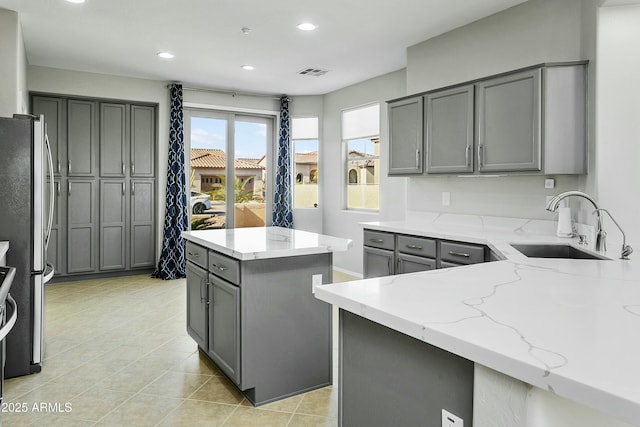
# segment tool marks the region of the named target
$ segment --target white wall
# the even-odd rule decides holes
[[[599,13],[597,87],[597,116],[596,131],[597,138],[596,159],[598,171],[595,184],[598,199],[602,207],[609,209],[616,219],[624,229],[630,243],[640,250],[640,224],[637,219],[637,213],[640,209],[640,79],[638,73],[640,66],[640,5],[602,7]],[[609,220],[606,224],[608,248],[617,248],[621,241],[619,232]]]
[[[595,59],[595,13],[597,0],[530,0],[525,3],[408,48],[407,55],[407,94],[416,93],[540,63]],[[544,210],[546,196],[572,189],[584,189],[586,176],[555,176],[557,188],[550,190],[544,188],[544,177],[517,177],[497,178],[420,177],[408,179],[408,209],[546,219],[553,219],[553,215]],[[442,195],[445,191],[451,193],[451,206],[442,207]],[[594,114],[591,109],[591,123]]]
[[[323,183],[321,190],[321,197],[323,212],[323,232],[329,235],[353,239],[353,247],[347,252],[334,253],[334,265],[339,268],[358,273],[362,273],[362,229],[359,222],[404,218],[406,199],[406,178],[387,178],[388,164],[388,133],[386,100],[396,98],[405,95],[406,89],[405,70],[400,70],[326,94],[324,98],[324,108],[322,125],[323,133],[321,159],[322,164],[320,177]],[[341,138],[341,118],[342,110],[375,102],[380,103],[381,120],[380,125],[381,164],[380,171],[380,211],[376,213],[368,213],[344,209],[344,156]]]
[[[10,117],[15,113],[26,113],[28,104],[26,69],[27,62],[19,16],[16,12],[0,9],[0,59],[0,77],[0,117]]]

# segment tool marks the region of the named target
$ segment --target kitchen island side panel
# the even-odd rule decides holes
[[[332,306],[315,298],[312,292],[312,275],[321,274],[323,284],[332,283],[332,253],[243,261],[241,269],[241,344],[242,388],[253,404],[258,405],[332,384]]]
[[[461,418],[466,427],[472,427],[473,402],[474,365],[471,361],[341,309],[340,313],[339,386],[339,425],[346,427],[365,426],[369,427],[402,426],[441,426],[442,408]]]

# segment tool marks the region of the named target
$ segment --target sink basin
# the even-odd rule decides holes
[[[595,253],[577,248],[568,244],[514,244],[516,243],[510,245],[527,257],[532,258],[552,258],[575,259],[606,260],[610,259]]]

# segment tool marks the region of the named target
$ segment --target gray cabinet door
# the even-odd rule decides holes
[[[130,266],[132,268],[154,267],[155,263],[155,196],[154,179],[132,179],[130,182],[131,205],[130,234],[130,249],[131,253]]]
[[[62,215],[61,211],[62,207],[61,190],[61,182],[60,178],[54,178],[54,191],[53,196],[54,206],[51,232],[46,253],[46,258],[47,262],[54,266],[55,275],[64,274],[62,258],[63,253],[62,246],[61,229],[60,219]],[[45,206],[49,206],[49,191],[45,191]],[[50,181],[47,179],[47,188],[48,188]]]
[[[45,118],[46,130],[51,148],[54,172],[54,176],[60,176],[61,172],[61,147],[65,147],[64,122],[64,101],[60,98],[56,98],[40,96],[34,96],[32,100],[33,106],[33,114],[38,115],[43,114]]]
[[[91,179],[68,179],[67,216],[67,273],[90,273],[96,270],[96,258],[97,242],[95,237],[96,231],[96,208],[95,181]]]
[[[207,271],[187,261],[186,266],[186,290],[187,330],[188,334],[195,340],[199,347],[205,350],[208,348],[208,312],[207,308],[208,306]]]
[[[130,148],[131,164],[131,168],[130,173],[131,177],[154,177],[155,149],[155,108],[148,106],[131,105],[131,144]]]
[[[68,100],[67,109],[67,172],[68,176],[91,176],[95,175],[96,140],[96,103],[82,100]]]
[[[426,258],[405,254],[398,253],[397,256],[397,265],[396,274],[410,273],[415,272],[426,271],[436,269],[436,260],[434,259]]]
[[[478,170],[482,172],[541,171],[541,69],[535,69],[477,83],[477,140]]]
[[[125,180],[103,180],[100,181],[100,223],[99,227],[100,231],[100,271],[120,270],[125,268],[126,233],[125,184]]]
[[[126,110],[126,105],[122,104],[101,103],[100,106],[100,175],[101,177],[122,178],[125,176],[125,153],[127,129]]]
[[[394,251],[387,250],[368,247],[364,247],[363,254],[363,266],[364,278],[368,278],[389,276],[395,274],[394,255]]]
[[[421,174],[423,170],[423,101],[422,96],[404,100],[389,103],[389,175],[404,175]]]
[[[234,383],[240,384],[240,288],[209,274],[209,293],[210,297],[209,306],[209,353],[212,358]]]
[[[431,93],[425,96],[425,116],[427,173],[431,174],[440,173],[458,173],[473,172],[474,111],[474,88],[472,84],[447,90]]]

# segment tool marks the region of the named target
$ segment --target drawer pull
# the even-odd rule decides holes
[[[413,244],[408,244],[405,246],[409,249],[411,249],[422,250],[423,248],[422,246]]]
[[[384,240],[382,239],[376,239],[373,238],[369,239],[370,242],[375,243],[384,243]]]
[[[212,263],[211,265],[221,271],[221,272],[227,270],[228,268],[224,266],[220,266]]]
[[[462,257],[469,258],[471,254],[458,252],[453,251],[449,251],[448,253],[449,255]]]
[[[199,255],[201,254],[197,253],[188,252],[188,255],[193,257],[198,258],[201,256]]]

